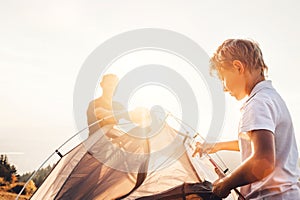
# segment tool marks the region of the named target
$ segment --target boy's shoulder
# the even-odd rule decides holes
[[[253,88],[253,89],[250,95],[246,101],[244,103],[242,108],[245,108],[249,106],[253,106],[261,104],[267,104],[271,105],[276,104],[277,101],[282,101],[281,97],[279,94],[272,85],[272,82],[270,81],[264,81],[259,83]]]

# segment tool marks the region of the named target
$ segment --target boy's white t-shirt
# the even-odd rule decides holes
[[[254,87],[247,101],[246,101],[241,109],[241,117],[239,127],[239,143],[243,161],[251,155],[251,146],[249,138],[247,134],[248,131],[264,129],[264,130],[268,130],[274,133],[275,140],[276,158],[275,169],[271,174],[260,181],[241,187],[241,191],[247,199],[261,199],[264,197],[268,197],[291,190],[299,190],[299,185],[296,184],[300,175],[298,164],[298,152],[292,120],[286,105],[284,101],[273,87],[271,81],[261,81]],[[293,192],[298,196],[294,199],[300,199],[300,192]]]

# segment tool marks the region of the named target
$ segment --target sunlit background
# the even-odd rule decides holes
[[[93,50],[102,43],[113,36],[129,30],[141,28],[160,28],[172,30],[185,35],[199,44],[210,56],[224,40],[230,38],[249,38],[258,41],[262,49],[266,63],[269,67],[269,78],[285,100],[290,110],[294,123],[298,145],[300,145],[300,89],[298,85],[298,67],[300,43],[299,37],[300,33],[300,2],[291,0],[278,2],[270,1],[207,1],[176,1],[172,0],[160,1],[156,0],[148,1],[63,1],[0,1],[0,89],[0,104],[1,108],[0,117],[0,154],[8,154],[9,161],[17,166],[18,174],[34,170],[51,153],[67,139],[77,131],[73,118],[73,91],[77,75],[84,61]],[[129,54],[115,61],[106,73],[116,73],[120,78],[135,67],[146,64],[160,64],[174,68],[179,73],[188,80],[198,99],[200,116],[199,131],[204,134],[208,130],[211,117],[211,106],[207,90],[201,78],[195,76],[190,66],[181,59],[173,55],[163,52],[140,51]],[[181,112],[180,102],[173,93],[166,88],[158,85],[141,87],[132,94],[130,106],[141,105],[149,108],[154,105],[161,104],[180,118]],[[239,116],[239,109],[242,104],[226,94],[226,118],[222,134],[222,140],[236,139]],[[95,97],[101,95],[100,89],[95,85]]]
[[[212,105],[210,97],[209,89],[204,81],[203,77],[196,71],[195,67],[177,55],[163,51],[155,50],[142,50],[140,51],[135,51],[118,59],[109,66],[107,70],[103,72],[105,74],[112,73],[117,75],[120,80],[134,69],[145,65],[158,64],[169,68],[175,71],[186,80],[197,100],[198,108],[198,123],[197,130],[205,136],[208,132],[212,116]],[[167,85],[160,84],[153,82],[146,85],[141,85],[131,92],[130,98],[128,104],[128,109],[132,110],[137,107],[144,107],[150,110],[152,108],[157,105],[161,106],[165,110],[166,114],[170,113],[177,118],[184,120],[182,117],[182,110],[184,106],[181,104],[183,100],[179,98],[177,94]],[[95,89],[95,98],[101,96],[102,92],[100,85],[101,75],[99,81]],[[178,123],[173,124],[178,131],[180,127]]]

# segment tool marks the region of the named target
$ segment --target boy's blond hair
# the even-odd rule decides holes
[[[226,39],[223,43],[217,50],[211,58],[210,61],[210,69],[211,73],[218,72],[220,68],[226,68],[225,65],[230,63],[231,65],[234,60],[238,60],[246,66],[250,73],[255,70],[261,70],[261,75],[264,76],[268,69],[263,59],[263,55],[259,46],[256,42],[244,39]]]

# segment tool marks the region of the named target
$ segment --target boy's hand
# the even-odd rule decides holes
[[[231,192],[230,193],[231,189],[227,186],[230,184],[226,183],[226,177],[219,179],[213,183],[213,187],[212,192],[217,196],[221,198],[226,198]]]
[[[203,146],[200,142],[196,142],[196,145],[194,153],[193,152],[192,157],[195,157],[198,152],[199,154],[199,156],[202,157],[203,151]]]
[[[214,147],[214,144],[206,143],[200,144],[202,143],[198,142],[196,144],[195,150],[192,156],[193,157],[195,157],[198,152],[199,154],[199,155],[201,158],[203,154],[211,153],[215,153],[217,151]]]

